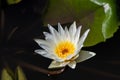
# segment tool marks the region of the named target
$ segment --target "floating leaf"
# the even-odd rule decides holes
[[[48,7],[45,14],[44,15],[43,19],[44,25],[48,24],[48,23],[52,25],[57,25],[58,22],[62,23],[60,24],[73,23],[71,22],[76,21],[77,23],[77,25],[81,25],[84,27],[82,29],[83,33],[86,29],[90,28],[90,32],[85,42],[85,46],[91,46],[103,41],[104,41],[108,38],[112,37],[114,33],[118,28],[118,23],[116,15],[116,9],[115,0],[49,0],[49,1]]]
[[[17,67],[17,77],[18,79],[16,80],[27,80],[25,75],[23,71],[20,67]]]
[[[94,52],[86,51],[82,51],[84,50],[80,51],[79,56],[76,60],[77,63],[84,61],[91,58],[92,57],[96,55]]]
[[[23,0],[7,0],[7,2],[9,5],[14,4],[16,4],[22,1]]]
[[[2,72],[1,76],[1,80],[13,80],[11,75],[10,75],[6,69],[3,69]]]

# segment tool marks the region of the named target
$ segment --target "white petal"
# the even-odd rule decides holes
[[[78,47],[77,46],[76,54],[78,54],[81,50],[81,49],[83,46],[83,44],[81,45]]]
[[[79,26],[75,34],[74,41],[76,45],[77,45],[80,38],[80,34],[82,26]]]
[[[81,37],[79,40],[78,45],[78,47],[82,45],[83,45],[83,43],[85,40],[90,30],[89,28],[87,31],[86,29],[86,31]]]
[[[51,33],[54,34],[55,29],[49,24],[48,23],[48,27]]]
[[[81,48],[84,46],[82,45],[78,47],[77,47],[76,51],[74,53],[71,58],[74,56],[78,55],[81,50]]]
[[[61,36],[65,35],[65,31],[64,30],[60,24],[59,22],[58,24],[58,31]]]
[[[53,38],[52,34],[51,34],[47,32],[43,32],[44,36],[45,34],[45,39],[53,39]]]
[[[60,59],[55,55],[51,52],[48,52],[44,50],[42,50],[38,49],[40,50],[35,50],[36,53],[40,54],[40,55],[50,59],[52,59],[59,62],[60,62],[64,61]]]
[[[73,61],[69,63],[68,66],[73,69],[75,69],[76,65],[76,61]]]
[[[64,67],[70,62],[62,62],[52,61],[48,68],[59,68]]]
[[[34,39],[38,44],[39,45],[43,44],[44,45],[49,46],[50,45],[47,41],[40,39]]]
[[[36,43],[37,41],[38,45],[44,49],[47,48],[51,49],[55,46],[55,42],[54,42],[52,37],[51,36],[47,36],[49,37],[45,39],[47,40],[38,39],[34,39]],[[46,34],[46,33],[45,32],[45,34]],[[51,38],[50,39],[50,37],[51,37]]]
[[[34,39],[38,44],[40,47],[48,51],[48,52],[53,50],[53,48],[55,45],[54,41],[52,40],[45,40],[47,41],[40,39]]]
[[[52,26],[48,24],[48,27],[53,36],[56,34],[58,35],[58,33]]]
[[[44,50],[35,50],[35,52],[47,58],[54,59],[55,59],[55,56],[52,54],[51,54]]]
[[[39,46],[49,52],[52,51],[52,47],[42,44],[39,45]]]
[[[65,40],[70,40],[70,35],[67,27],[65,27],[65,35],[62,36],[65,36]]]
[[[96,55],[94,52],[86,51],[80,51],[79,56],[76,60],[77,63],[80,62],[84,61]]]
[[[79,54],[75,54],[77,55],[68,56],[66,60],[70,60],[70,59],[74,60],[79,57]]]
[[[70,26],[69,31],[72,35],[74,35],[76,31],[76,22],[72,22],[74,23]]]
[[[71,25],[69,29],[69,33],[71,37],[71,40],[74,40],[74,36],[76,32],[76,22],[72,22],[74,23]]]
[[[68,56],[67,56],[66,60],[70,60],[74,55],[72,54]]]
[[[53,35],[47,32],[43,32],[45,36],[46,41],[50,44],[50,47],[54,47],[55,45],[54,39]]]
[[[56,44],[57,44],[57,42],[61,39],[60,35],[52,26],[48,24],[48,27],[53,36],[53,39]]]

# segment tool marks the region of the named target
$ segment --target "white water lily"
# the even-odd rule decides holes
[[[48,68],[54,68],[65,67],[67,65],[72,68],[74,69],[76,67],[76,63],[81,62],[94,56],[95,54],[95,53],[87,51],[82,51],[81,49],[83,46],[83,44],[90,30],[89,29],[85,31],[85,33],[81,36],[80,37],[81,27],[80,25],[77,29],[76,26],[76,22],[75,22],[70,26],[69,30],[66,26],[64,30],[60,24],[59,22],[58,25],[58,31],[55,30],[52,26],[48,24],[48,27],[50,31],[50,33],[46,32],[43,32],[45,36],[45,40],[39,39],[35,39],[35,40],[38,44],[39,46],[43,48],[44,49],[41,49],[35,50],[35,52],[45,57],[49,58],[53,60],[49,66]]]

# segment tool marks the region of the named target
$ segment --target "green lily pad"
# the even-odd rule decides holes
[[[1,80],[13,80],[12,76],[10,75],[6,69],[3,69],[2,72],[1,76]]]
[[[44,15],[43,16],[43,21],[44,25],[48,24],[55,25],[59,22],[62,24],[73,23],[71,22],[76,21],[77,25],[82,25],[82,31],[83,33],[86,29],[90,28],[90,32],[85,42],[85,46],[92,46],[100,42],[102,42],[109,38],[113,36],[113,34],[117,31],[118,27],[118,22],[117,18],[115,0],[49,0],[48,7]]]
[[[7,0],[7,2],[9,5],[14,4],[16,4],[22,1],[23,0]]]
[[[17,69],[17,80],[27,80],[27,79],[22,69],[18,66]]]
[[[1,76],[1,80],[27,80],[27,79],[22,69],[18,66],[15,73],[17,74],[14,74],[9,67],[3,69],[2,72]]]

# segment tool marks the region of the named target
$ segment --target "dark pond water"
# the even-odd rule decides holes
[[[34,53],[34,50],[39,48],[39,46],[35,43],[33,39],[39,37],[39,38],[43,38],[44,37],[42,33],[43,31],[47,31],[48,30],[47,28],[42,26],[43,25],[42,23],[41,16],[46,3],[47,3],[47,0],[35,0],[37,1],[31,0],[24,0],[20,3],[13,5],[7,5],[5,1],[5,0],[2,1],[1,17],[4,24],[3,26],[2,24],[0,25],[4,27],[2,29],[1,27],[0,42],[0,70],[4,67],[9,65],[9,67],[13,70],[15,70],[16,66],[22,63],[20,61],[31,64],[35,66],[40,67],[47,69],[47,67],[51,61],[51,60],[45,58],[41,56]],[[120,29],[118,29],[118,30],[114,35],[112,38],[106,40],[106,42],[103,42],[96,45],[92,47],[84,48],[83,49],[92,51],[96,53],[97,55],[94,57],[88,60],[78,64],[77,65],[76,69],[73,70],[67,67],[66,67],[64,72],[60,74],[56,75],[53,75],[49,76],[38,71],[24,67],[22,67],[22,68],[25,73],[28,80],[74,80],[120,80]],[[119,0],[118,0],[118,5],[120,2]],[[118,13],[119,15],[119,10]]]

